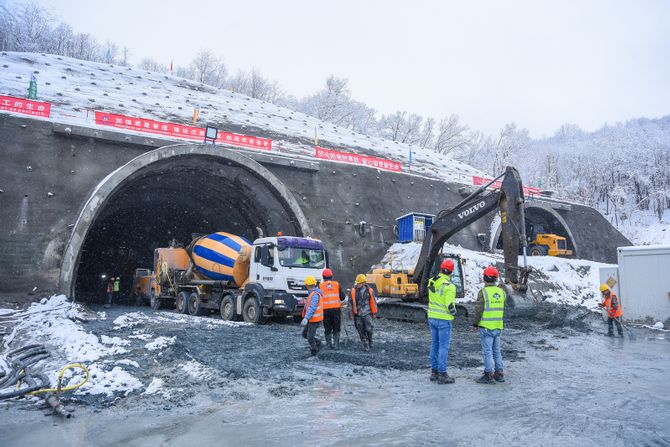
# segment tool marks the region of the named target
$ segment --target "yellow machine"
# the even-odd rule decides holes
[[[379,297],[406,298],[415,297],[418,292],[418,285],[409,281],[408,277],[413,273],[407,270],[394,271],[390,269],[375,269],[366,275],[367,283],[375,287]]]
[[[567,242],[566,238],[555,234],[546,233],[541,225],[537,224],[533,225],[529,225],[528,252],[530,256],[562,256],[567,257],[573,255],[573,251],[567,249]]]

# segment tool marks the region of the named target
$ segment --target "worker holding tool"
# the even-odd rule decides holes
[[[475,305],[474,322],[473,326],[479,329],[483,354],[484,374],[475,381],[484,384],[494,384],[498,382],[505,382],[502,356],[500,346],[500,339],[503,328],[503,321],[506,298],[504,290],[496,285],[499,274],[495,267],[489,265],[483,272],[484,287],[479,291]]]
[[[311,356],[315,356],[319,351],[321,347],[321,341],[316,337],[316,333],[320,324],[324,320],[323,307],[323,294],[317,286],[317,282],[315,276],[307,276],[305,279],[305,285],[308,291],[308,295],[303,312],[303,319],[301,324],[304,328],[302,334],[307,340],[309,344]]]
[[[618,335],[623,337],[623,330],[621,322],[621,318],[623,314],[620,301],[616,294],[613,293],[607,284],[601,284],[599,289],[601,293],[603,301],[597,305],[600,307],[606,309],[608,316],[608,332],[605,336],[614,337],[613,328],[613,324],[616,323]]]
[[[106,289],[107,295],[106,300],[103,307],[108,308],[111,306],[113,297],[113,287],[114,279],[112,276],[107,283],[107,287]]]
[[[363,347],[366,352],[372,348],[373,332],[374,327],[372,319],[376,317],[377,311],[376,299],[373,292],[372,288],[366,284],[366,275],[360,273],[355,280],[355,284],[350,293],[351,301],[351,310],[354,320],[355,326],[363,343]]]
[[[329,349],[339,349],[339,343],[341,327],[341,304],[345,297],[344,292],[337,281],[332,280],[333,274],[331,269],[327,268],[322,272],[323,281],[320,285],[320,289],[323,293],[323,300],[324,318],[323,322],[326,342]]]
[[[453,384],[456,380],[447,374],[448,353],[452,328],[452,321],[456,312],[455,302],[456,294],[456,286],[449,280],[454,268],[454,260],[446,259],[441,262],[439,273],[428,281],[428,289],[429,303],[427,312],[432,341],[430,352],[431,373],[430,380],[435,381],[439,384]]]

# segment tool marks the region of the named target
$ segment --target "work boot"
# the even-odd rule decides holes
[[[504,374],[503,370],[495,370],[493,376],[494,380],[497,382],[505,382]]]
[[[495,384],[496,382],[494,379],[493,374],[489,372],[484,372],[482,376],[474,381],[478,382],[476,383],[487,384]]]
[[[372,349],[373,343],[372,338],[372,336],[373,338],[372,333],[368,333],[368,344],[370,349]]]
[[[333,348],[332,340],[332,336],[329,334],[325,336],[326,341],[328,348],[332,350]]]
[[[437,382],[439,384],[451,384],[455,382],[455,379],[451,377],[445,372],[443,373],[438,373]]]
[[[609,332],[603,335],[606,335],[604,336],[610,337],[614,337],[614,336],[613,332]]]
[[[433,382],[438,380],[438,371],[434,369],[431,369],[431,372],[430,381]]]
[[[337,332],[333,334],[333,349],[338,350],[340,342],[339,341],[340,336],[339,332]]]
[[[368,341],[366,340],[364,340],[363,345],[363,349],[365,352],[369,352],[370,350],[370,346]]]

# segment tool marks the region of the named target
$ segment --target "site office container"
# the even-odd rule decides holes
[[[618,274],[619,282],[618,287],[624,311],[624,319],[641,320],[648,318],[664,322],[670,318],[670,246],[632,246],[618,248]]]
[[[421,242],[425,239],[426,235],[430,228],[435,217],[435,215],[422,213],[416,213],[409,213],[397,218],[398,236],[398,241],[402,243],[411,242]]]

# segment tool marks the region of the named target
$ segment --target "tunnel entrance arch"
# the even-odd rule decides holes
[[[531,225],[541,227],[545,233],[555,234],[566,238],[567,245],[567,249],[572,250],[574,257],[579,257],[579,251],[572,232],[570,228],[562,216],[549,206],[537,202],[531,203],[526,202],[525,207],[526,233],[529,237]],[[502,249],[502,236],[501,238],[502,228],[499,217],[495,221],[496,228],[494,234],[493,243],[491,248]]]
[[[240,153],[211,145],[178,144],[164,147],[142,154],[114,171],[100,182],[82,208],[64,252],[59,279],[59,288],[62,293],[79,300],[98,300],[104,294],[105,284],[103,277],[121,276],[122,289],[129,292],[134,268],[152,268],[154,248],[167,245],[171,240],[187,245],[193,233],[206,233],[225,231],[240,235],[252,240],[262,234],[267,235],[282,231],[286,234],[309,236],[311,232],[304,213],[288,188],[268,170],[252,159]]]

